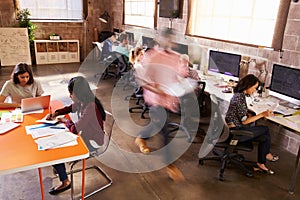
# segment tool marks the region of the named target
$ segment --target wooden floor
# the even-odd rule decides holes
[[[248,178],[240,171],[232,166],[225,170],[225,182],[218,181],[219,162],[205,162],[203,166],[198,166],[198,154],[201,146],[201,142],[205,134],[201,129],[207,130],[209,117],[201,118],[200,128],[194,140],[177,160],[175,163],[185,176],[186,181],[182,183],[176,183],[169,179],[164,168],[153,170],[157,163],[149,163],[155,156],[150,154],[148,158],[139,157],[138,149],[134,143],[134,138],[130,130],[136,130],[132,124],[148,124],[148,119],[140,119],[140,113],[124,114],[121,110],[128,110],[128,105],[133,105],[134,101],[125,101],[124,96],[131,94],[131,90],[123,90],[122,82],[115,78],[111,78],[104,80],[99,80],[100,76],[93,76],[102,69],[92,61],[87,61],[81,64],[58,64],[33,66],[34,74],[41,82],[45,92],[51,94],[53,99],[60,99],[66,104],[71,103],[67,89],[67,82],[72,76],[83,75],[88,79],[97,96],[107,110],[113,112],[117,121],[113,131],[111,146],[101,158],[88,160],[88,164],[95,164],[103,168],[113,180],[113,185],[87,199],[124,200],[194,200],[198,199],[209,200],[229,199],[234,200],[246,199],[251,200],[273,200],[278,199],[293,200],[300,199],[300,178],[297,179],[295,194],[291,195],[287,192],[296,156],[274,146],[270,148],[280,156],[280,160],[275,163],[266,163],[275,171],[275,175],[268,175],[260,173],[254,173],[254,177]],[[0,200],[37,200],[41,199],[37,169],[23,172],[0,176]],[[46,198],[50,200],[70,199],[70,190],[53,197],[47,193],[49,188],[58,183],[57,178],[53,175],[51,167],[44,167],[43,174]],[[98,178],[97,172],[88,172],[86,180],[86,191],[91,191],[104,180]],[[0,67],[0,86],[9,78],[13,67]],[[159,135],[147,140],[151,148],[158,148],[157,143]],[[76,195],[79,196],[80,188],[80,176],[76,177]],[[245,154],[246,159],[255,160],[256,152]],[[5,159],[3,151],[0,158]]]

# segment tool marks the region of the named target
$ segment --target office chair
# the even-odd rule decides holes
[[[98,137],[93,134],[90,135],[86,133],[84,133],[84,138],[82,134],[82,137],[89,150],[90,154],[90,155],[87,159],[96,157],[97,156],[102,155],[107,149],[109,145],[113,128],[115,121],[115,120],[112,115],[112,114],[105,110],[106,114],[106,120],[104,124],[105,130],[103,131],[104,137],[104,141],[103,145],[99,146],[98,143],[99,143],[103,140],[102,137]],[[88,194],[85,194],[84,198],[88,198],[96,193],[101,191],[106,188],[112,185],[112,180],[99,166],[93,165],[92,166],[88,166],[85,170],[89,170],[94,169],[98,171],[102,177],[104,177],[107,182],[107,183],[101,186],[100,186],[92,192]],[[74,184],[73,177],[74,173],[77,173],[82,171],[84,169],[79,169],[73,170],[74,166],[80,161],[74,161],[76,162],[71,162],[70,172],[69,173],[71,177],[71,196],[73,200],[74,198]]]
[[[219,108],[219,103],[215,95],[210,95],[211,103],[211,114],[210,125],[198,155],[199,159],[199,165],[203,165],[204,161],[211,160],[219,161],[220,163],[219,180],[222,181],[224,180],[224,172],[228,164],[233,164],[237,166],[244,171],[247,177],[253,177],[252,171],[248,169],[246,165],[244,164],[245,160],[243,155],[238,153],[240,151],[244,151],[249,152],[253,151],[253,146],[252,142],[238,142],[239,137],[246,136],[253,137],[253,133],[249,131],[237,130],[229,130],[224,120]],[[213,156],[207,156],[213,148]],[[225,140],[221,141],[220,137],[225,137],[227,132],[227,136]]]
[[[101,75],[101,79],[105,79],[109,77],[117,77],[117,74],[113,68],[116,68],[115,60],[116,58],[114,54],[113,53],[111,54],[104,53],[102,47],[103,47],[103,43],[95,42],[97,49],[98,53],[98,57],[97,62],[103,66],[105,67],[105,69],[103,73],[102,72],[98,73],[95,74],[94,77]]]
[[[205,105],[204,92],[206,84],[206,83],[202,81],[198,81],[198,85],[196,91],[195,91],[196,93],[199,107],[200,115],[201,117],[201,112]],[[186,134],[188,143],[189,142],[192,142],[192,137],[189,131],[189,128],[184,126],[179,123],[175,122],[169,122],[168,125],[168,130],[170,137],[172,136],[170,134],[173,132],[181,129]],[[184,113],[183,113],[178,113],[176,114],[185,115]],[[167,112],[171,113],[170,111]]]
[[[143,111],[141,113],[141,118],[144,119],[146,118],[145,115],[146,112],[149,111],[149,106],[144,102],[143,93],[143,88],[139,86],[136,87],[138,88],[136,88],[134,93],[129,97],[137,99],[136,100],[136,106],[131,107],[129,108],[129,112],[132,113],[135,111],[133,110],[139,110]]]
[[[115,56],[117,60],[117,71],[116,73],[118,77],[121,77],[122,76],[134,66],[131,65],[133,64],[129,62],[129,58],[125,55],[117,52],[114,52]]]

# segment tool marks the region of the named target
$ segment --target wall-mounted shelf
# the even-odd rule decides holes
[[[80,62],[79,47],[79,40],[36,40],[34,41],[36,60],[36,64],[46,64],[59,63],[63,63]]]

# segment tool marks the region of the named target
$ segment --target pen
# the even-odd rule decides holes
[[[65,129],[65,127],[60,127],[52,126],[49,128],[54,129]]]
[[[283,117],[288,117],[293,115],[291,114],[287,114],[289,115],[283,115]]]
[[[42,125],[30,128],[28,129],[31,130],[43,128],[50,126],[51,125],[45,124]]]

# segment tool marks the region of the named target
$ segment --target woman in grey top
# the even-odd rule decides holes
[[[28,65],[25,63],[18,63],[15,67],[11,75],[11,80],[6,81],[2,88],[1,92],[0,93],[0,108],[9,108],[20,107],[21,101],[21,99],[26,98],[41,96],[44,92],[39,81],[35,80],[33,76],[32,68]],[[11,102],[9,102],[9,97],[11,100]]]

